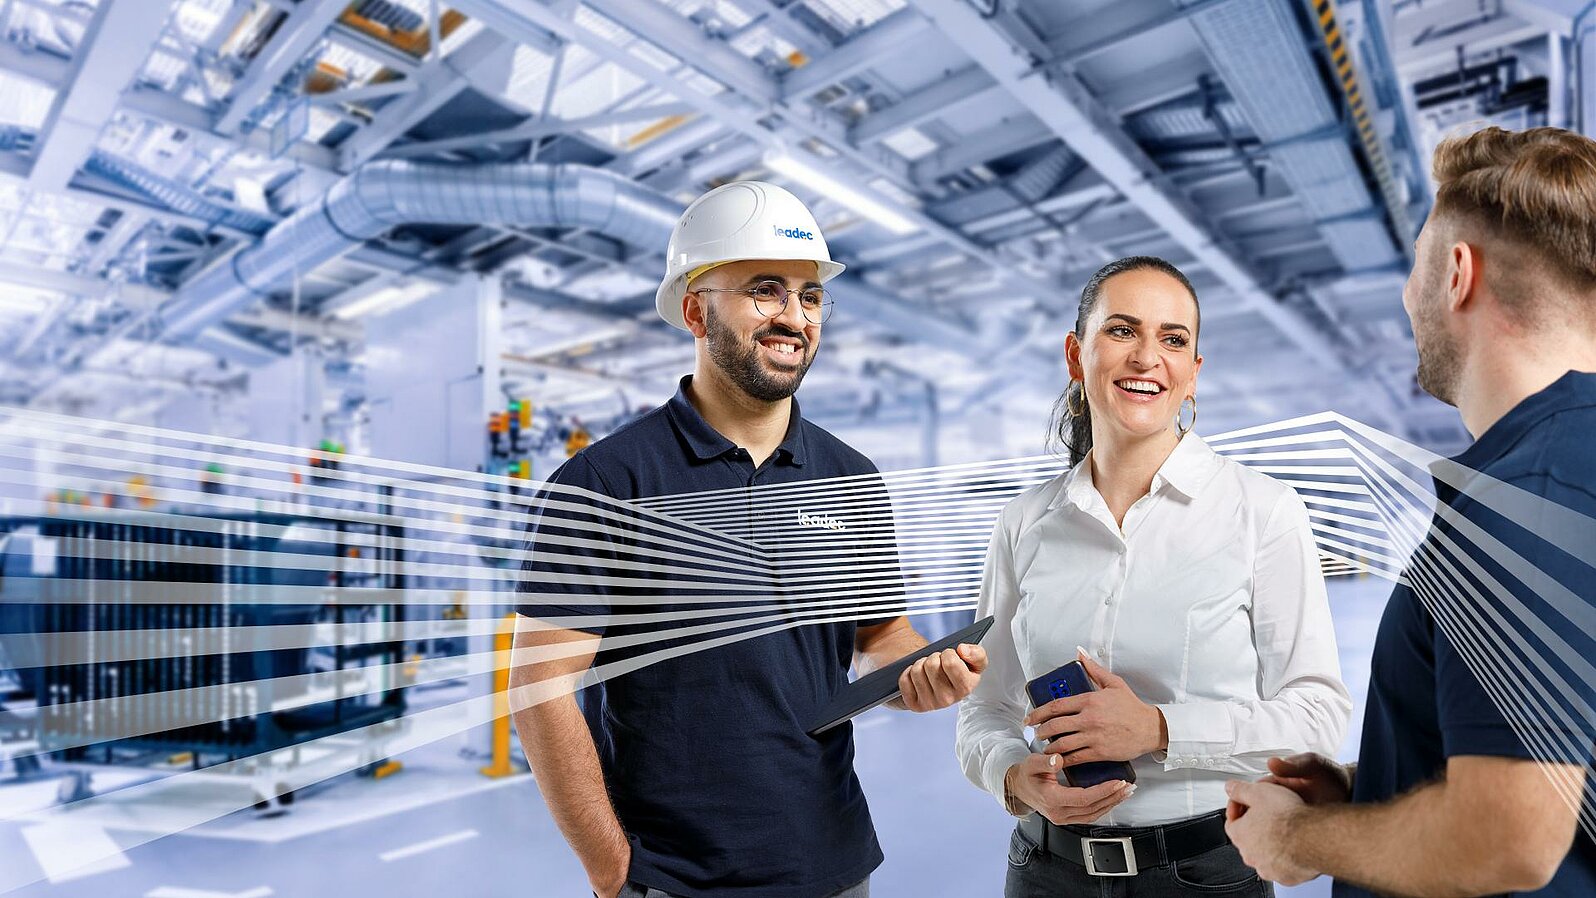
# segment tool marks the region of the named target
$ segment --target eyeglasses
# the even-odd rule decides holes
[[[773,318],[783,313],[791,296],[796,293],[804,319],[813,324],[822,324],[829,316],[835,301],[828,298],[823,288],[815,286],[794,290],[787,289],[781,282],[766,280],[747,288],[699,288],[690,292],[717,292],[741,294],[752,299],[759,314],[767,318]]]

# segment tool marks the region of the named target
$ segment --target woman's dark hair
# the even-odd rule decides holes
[[[1049,430],[1049,443],[1056,441],[1068,451],[1071,466],[1077,465],[1092,447],[1091,413],[1086,401],[1083,382],[1072,381],[1054,404]],[[1074,329],[1077,339],[1085,341],[1085,326],[1100,298],[1102,286],[1108,279],[1123,273],[1144,270],[1158,271],[1178,281],[1192,297],[1194,306],[1198,305],[1196,290],[1187,277],[1173,264],[1161,258],[1150,256],[1132,256],[1112,261],[1097,270],[1088,280],[1083,288]],[[1083,410],[1079,415],[1071,413],[1072,401]],[[1197,335],[1193,333],[1193,349],[1195,353]],[[1196,322],[1200,329],[1200,305]]]

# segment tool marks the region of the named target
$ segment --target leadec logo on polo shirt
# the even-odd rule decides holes
[[[814,240],[814,235],[810,232],[801,229],[789,228],[785,229],[779,226],[773,225],[774,235],[781,237],[786,237],[795,239]]]
[[[812,514],[799,510],[798,515],[798,522],[800,527],[808,527],[821,528],[836,531],[843,531],[847,528],[835,518],[824,514]]]

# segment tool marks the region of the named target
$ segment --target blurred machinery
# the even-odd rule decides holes
[[[364,728],[367,738],[348,741],[343,750],[361,752],[360,765],[375,770],[386,757],[381,741],[400,732],[406,705],[403,676],[402,530],[384,517],[343,512],[332,518],[273,515],[191,517],[123,510],[69,509],[45,518],[4,520],[0,575],[0,643],[20,696],[32,698],[35,714],[0,710],[0,727],[26,731],[37,751],[59,760],[141,764],[180,755],[196,766],[229,762],[251,781],[262,808],[289,803],[296,787],[296,766],[271,753],[322,737]],[[316,781],[306,770],[298,770],[302,783]]]
[[[522,398],[509,401],[507,411],[490,413],[488,419],[488,440],[486,472],[518,479],[531,479],[533,470],[532,453],[532,432],[533,406],[530,399]]]
[[[1527,70],[1516,55],[1501,55],[1478,64],[1466,65],[1460,62],[1455,70],[1419,80],[1413,85],[1416,106],[1422,118],[1435,130],[1443,133],[1470,122],[1489,121],[1508,128],[1521,129],[1547,124],[1550,101],[1548,77]],[[1530,63],[1544,65],[1539,59]]]
[[[324,479],[319,472],[336,472],[339,468],[339,456],[343,454],[345,450],[343,444],[323,438],[319,443],[316,451],[309,456],[309,464],[311,468],[319,470],[311,475],[314,482]]]
[[[578,421],[568,434],[565,441],[565,453],[567,458],[571,457],[585,448],[592,442],[591,432]]]

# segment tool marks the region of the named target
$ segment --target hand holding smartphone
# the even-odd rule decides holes
[[[1096,691],[1096,687],[1079,660],[1075,660],[1027,683],[1027,688],[1034,709],[1056,699]],[[1079,788],[1086,788],[1108,781],[1119,780],[1135,783],[1135,771],[1127,761],[1097,761],[1062,767],[1057,775],[1061,784]]]

